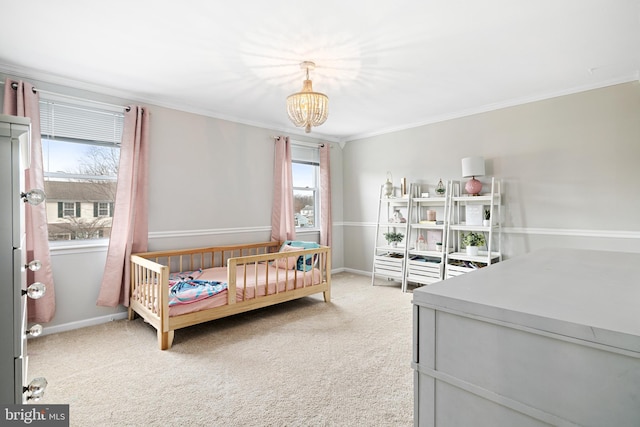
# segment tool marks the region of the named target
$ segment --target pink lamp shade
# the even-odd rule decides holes
[[[482,190],[482,183],[474,178],[480,176],[484,176],[485,172],[485,168],[484,159],[481,157],[468,157],[462,159],[462,176],[466,178],[472,177],[465,185],[465,189],[469,195],[478,195]]]

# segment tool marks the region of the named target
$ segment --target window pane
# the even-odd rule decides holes
[[[76,240],[109,237],[112,223],[112,208],[115,197],[116,181],[119,158],[119,148],[115,146],[96,145],[89,141],[52,140],[43,138],[43,159],[45,174],[45,192],[47,196],[46,203],[49,233],[49,240]]]
[[[109,205],[111,205],[107,202],[101,202],[99,203],[98,204],[98,216],[109,216]]]
[[[315,172],[318,166],[293,162],[292,164],[293,186],[301,188],[316,188],[316,181]]]
[[[315,190],[294,190],[294,214],[296,227],[315,227]]]
[[[63,216],[68,217],[74,217],[75,215],[75,203],[69,202],[64,202],[63,205]]]
[[[42,139],[43,159],[43,166],[46,177],[56,173],[77,174],[99,176],[109,176],[114,180],[117,175],[117,170],[119,159],[119,149],[115,146],[110,147],[79,142],[72,142],[61,140]]]

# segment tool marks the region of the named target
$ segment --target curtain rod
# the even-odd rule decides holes
[[[125,106],[98,101],[87,99],[50,91],[39,89],[34,86],[32,90],[35,93],[39,92],[39,93],[47,95],[51,95],[85,102],[102,105],[108,107],[128,111],[132,108],[129,106]],[[12,82],[11,85],[12,89],[16,90],[18,88],[18,84],[16,82]],[[0,84],[5,85],[4,81],[0,81]]]
[[[318,143],[299,141],[295,140],[291,140],[294,144],[311,147],[314,148],[318,147],[322,147],[326,144],[324,143]],[[272,137],[274,140],[280,137],[278,136],[272,136]]]

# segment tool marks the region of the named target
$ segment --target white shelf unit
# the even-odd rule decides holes
[[[462,195],[460,181],[454,181],[449,184],[451,194],[448,200],[449,205],[446,236],[447,246],[450,251],[447,255],[444,277],[448,278],[460,275],[492,264],[502,260],[502,207],[500,182],[492,178],[490,185],[490,191],[476,196]],[[486,250],[480,250],[477,256],[468,255],[461,242],[463,235],[471,231],[483,233],[486,241]],[[484,218],[484,211],[489,209],[490,225],[467,224],[468,220],[466,216],[467,207],[479,207]]]
[[[385,278],[403,283],[405,274],[406,258],[407,231],[409,214],[409,196],[399,197],[393,195],[387,198],[384,194],[384,186],[381,186],[379,199],[374,246],[372,277],[372,285],[374,284],[375,278],[380,276]],[[383,233],[393,231],[402,233],[405,239],[396,246],[393,246],[387,243]],[[395,210],[398,210],[406,221],[400,223],[391,221]]]
[[[408,283],[416,283],[422,285],[428,285],[444,279],[444,267],[446,260],[446,238],[448,211],[449,206],[448,199],[450,192],[450,188],[446,188],[444,196],[432,197],[411,197],[409,201],[409,221],[407,237],[406,270],[405,279],[403,283],[403,291],[406,291]],[[428,219],[427,211],[435,211],[435,222]],[[412,184],[410,194],[417,194],[417,189]],[[440,248],[435,244],[440,243]],[[423,240],[419,240],[421,235]]]

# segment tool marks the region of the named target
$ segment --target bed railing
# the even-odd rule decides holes
[[[282,244],[278,242],[263,242],[261,243],[242,244],[236,245],[209,247],[178,250],[158,251],[134,254],[136,256],[151,260],[155,262],[169,267],[171,272],[175,272],[225,266],[230,258],[237,257],[242,257],[272,253],[277,253]]]
[[[303,250],[295,254],[306,257],[317,257],[312,269],[307,270],[289,269],[276,269],[272,281],[268,275],[269,271],[267,269],[267,287],[272,283],[280,283],[281,280],[288,282],[292,277],[295,285],[294,290],[298,288],[312,285],[316,285],[327,281],[327,275],[330,275],[330,248],[325,247]],[[244,265],[242,283],[248,283],[247,278],[248,273],[253,271],[254,277],[253,283],[255,287],[253,295],[258,295],[257,283],[258,269],[259,264],[275,262],[279,259],[291,257],[292,252],[279,252],[268,254],[236,257],[228,259],[228,304],[236,303],[237,274],[232,273],[238,271],[237,266]],[[243,300],[247,298],[248,289],[245,285]],[[275,294],[279,293],[278,286],[275,286]],[[319,270],[319,275],[315,273]]]

